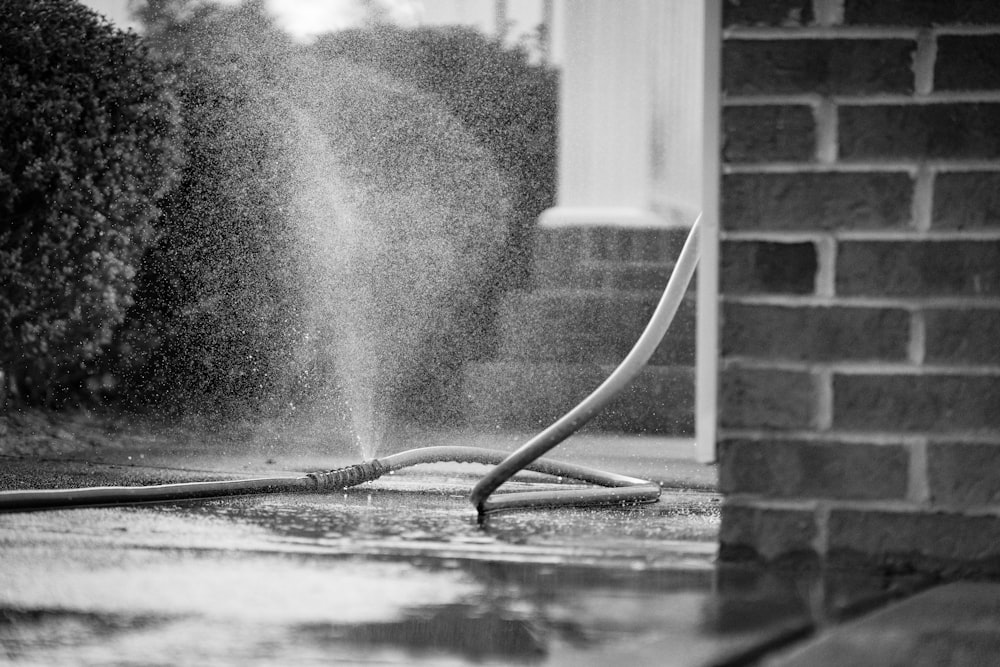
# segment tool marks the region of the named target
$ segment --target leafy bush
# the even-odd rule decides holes
[[[71,0],[0,0],[0,285],[0,373],[19,400],[50,403],[60,398],[59,390],[82,380],[85,366],[107,345],[131,302],[137,261],[154,236],[152,224],[159,212],[155,203],[168,187],[179,159],[177,140],[177,106],[161,69],[151,60],[137,36],[117,30],[87,8]]]
[[[499,279],[501,289],[520,285],[527,275],[531,231],[537,216],[554,202],[557,150],[558,81],[555,71],[545,66],[532,64],[523,50],[507,48],[500,43],[472,29],[459,27],[407,29],[380,25],[369,28],[349,30],[321,36],[311,48],[324,59],[345,59],[374,67],[439,97],[445,105],[495,158],[506,179],[515,184],[514,214],[509,223],[507,254]]]

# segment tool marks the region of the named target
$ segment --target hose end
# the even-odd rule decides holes
[[[332,491],[346,488],[375,480],[390,470],[376,458],[364,462],[333,470],[312,472],[305,475],[315,483],[314,490],[321,491]]]

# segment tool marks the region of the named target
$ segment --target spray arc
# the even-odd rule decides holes
[[[472,488],[471,501],[479,516],[498,511],[559,506],[621,505],[654,502],[660,497],[660,486],[655,482],[541,457],[577,431],[614,399],[641,371],[661,341],[674,318],[697,266],[700,217],[692,226],[667,285],[647,326],[627,356],[603,383],[575,407],[512,453],[472,447],[424,447],[369,460],[334,470],[311,472],[298,477],[268,477],[234,480],[167,484],[133,487],[119,486],[0,492],[0,511],[28,511],[88,506],[109,506],[266,493],[335,491],[372,481],[390,472],[420,464],[450,461],[485,464],[495,466]],[[532,491],[494,494],[501,485],[522,470],[530,471],[592,484],[591,488],[550,491]]]

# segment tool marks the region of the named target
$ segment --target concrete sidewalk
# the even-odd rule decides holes
[[[666,482],[660,503],[627,510],[561,509],[500,515],[478,526],[467,495],[483,468],[456,464],[414,468],[341,493],[272,495],[0,516],[0,657],[14,664],[326,664],[337,661],[348,664],[743,665],[783,667],[839,665],[1000,665],[1000,584],[959,583],[933,588],[837,625],[827,623],[850,609],[901,598],[915,581],[897,585],[874,577],[779,571],[715,563],[720,497],[713,491],[714,471],[684,458],[685,442],[582,436],[556,451],[560,458]],[[204,480],[334,467],[358,460],[329,446],[327,436],[253,431],[204,434],[181,428],[160,432],[127,428],[110,435],[97,424],[45,427],[0,454],[0,488],[43,488]],[[426,434],[413,445],[461,444],[513,449],[521,435]]]
[[[1000,584],[991,583],[959,582],[935,587],[853,621],[821,631],[813,639],[774,654],[761,663],[767,667],[837,667],[851,665],[859,667],[981,667],[1000,664]]]
[[[768,643],[780,643],[808,626],[808,608],[797,594],[753,572],[743,572],[737,591],[723,599],[716,592],[715,556],[719,498],[709,491],[671,489],[659,503],[631,509],[566,509],[500,514],[480,526],[466,497],[476,475],[449,466],[401,472],[344,492],[279,494],[120,507],[91,508],[0,515],[0,659],[13,664],[274,665],[278,664],[533,665],[706,665],[730,663]],[[5,458],[0,461],[6,477],[43,486],[174,481],[206,477],[205,469],[106,463]],[[230,471],[240,468],[239,459],[228,462]]]

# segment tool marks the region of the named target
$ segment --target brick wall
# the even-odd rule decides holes
[[[721,291],[720,485],[726,496],[721,538],[723,560],[757,559],[824,568],[1000,575],[1000,2],[993,0],[724,0]]]

